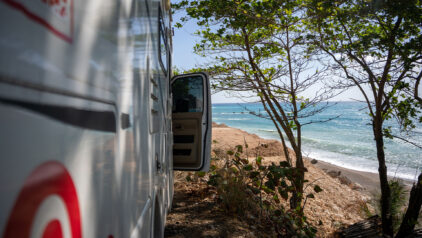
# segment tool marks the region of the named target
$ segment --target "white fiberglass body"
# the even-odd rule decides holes
[[[170,80],[172,43],[171,38],[169,1],[137,0],[106,1],[96,0],[0,0],[0,223],[0,236],[5,237],[159,237],[163,235],[165,218],[170,208],[173,194],[173,164],[172,97]],[[203,130],[194,135],[202,138],[194,142],[202,144],[198,147],[202,167],[183,165],[178,169],[207,169],[209,161],[210,125],[209,89],[207,75],[201,75],[204,86],[203,112],[199,115],[208,120],[199,120]]]

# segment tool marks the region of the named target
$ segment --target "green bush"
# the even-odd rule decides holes
[[[301,212],[304,207],[285,211],[281,203],[282,199],[286,201],[295,189],[293,181],[298,173],[297,168],[292,167],[289,163],[283,161],[278,164],[264,165],[262,162],[263,158],[259,155],[251,161],[243,155],[243,147],[239,145],[233,150],[227,151],[223,159],[214,161],[209,175],[208,184],[216,187],[219,198],[225,210],[230,213],[235,213],[241,216],[252,215],[260,218],[262,222],[270,223],[278,234],[282,236],[313,237],[317,230],[308,224],[305,217]],[[314,193],[318,193],[323,190],[315,184],[314,189]],[[306,199],[315,197],[313,193],[308,193]]]
[[[401,223],[404,213],[403,207],[406,205],[406,189],[404,184],[400,181],[395,179],[396,180],[393,180],[389,181],[389,187],[390,185],[392,204],[391,202],[391,212],[393,219],[393,228],[395,232],[397,232]]]
[[[405,185],[399,180],[397,179],[393,179],[389,181],[389,185],[391,194],[391,212],[393,219],[393,226],[394,232],[397,232],[404,214],[404,212],[403,208],[405,207],[407,198],[406,197],[406,189]],[[376,211],[377,215],[381,216],[381,196],[380,193],[377,197],[376,202]]]

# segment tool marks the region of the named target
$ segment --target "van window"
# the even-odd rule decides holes
[[[165,25],[161,9],[160,5],[159,8],[159,48],[159,53],[160,63],[163,71],[166,73],[168,68],[168,61],[167,38],[166,29]]]
[[[198,76],[194,76],[192,77],[187,77],[178,79],[172,84],[173,102],[173,113],[184,112],[203,112],[203,80],[198,80]]]

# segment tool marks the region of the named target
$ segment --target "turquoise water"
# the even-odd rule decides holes
[[[303,122],[311,120],[322,120],[340,116],[340,117],[324,123],[319,123],[307,125],[303,127],[303,146],[304,154],[309,157],[328,162],[339,166],[362,171],[373,172],[377,172],[378,164],[376,157],[376,150],[369,118],[367,110],[365,108],[365,104],[357,102],[341,102],[337,103],[330,103],[330,107],[321,113],[305,120]],[[258,135],[264,138],[275,139],[280,139],[274,126],[270,120],[251,115],[249,111],[259,112],[266,115],[261,103],[247,103],[239,104],[213,104],[213,121],[219,123],[224,123],[229,126],[241,129]],[[414,180],[417,172],[421,170],[422,166],[422,150],[396,139],[393,140],[385,139],[386,154],[386,158],[389,175],[402,178]],[[412,140],[418,142],[422,142],[422,125],[418,125],[412,136]],[[394,131],[398,131],[397,125],[390,123]]]

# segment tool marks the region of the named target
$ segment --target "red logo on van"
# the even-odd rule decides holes
[[[62,225],[68,226],[72,238],[82,238],[82,232],[81,219],[77,192],[71,177],[66,168],[60,163],[55,161],[51,161],[42,164],[38,167],[27,177],[10,214],[4,231],[3,238],[14,238],[18,237],[23,238],[30,237],[36,217],[42,203],[53,196],[59,198],[63,203],[67,218],[68,224],[61,224],[59,220],[54,218],[48,221],[45,227],[36,227],[36,229],[42,229],[42,238],[60,237],[64,237],[63,232]]]
[[[29,19],[45,27],[52,33],[58,37],[70,43],[72,42],[73,38],[73,0],[33,0],[29,1],[27,0],[0,0],[5,3],[26,15]]]

